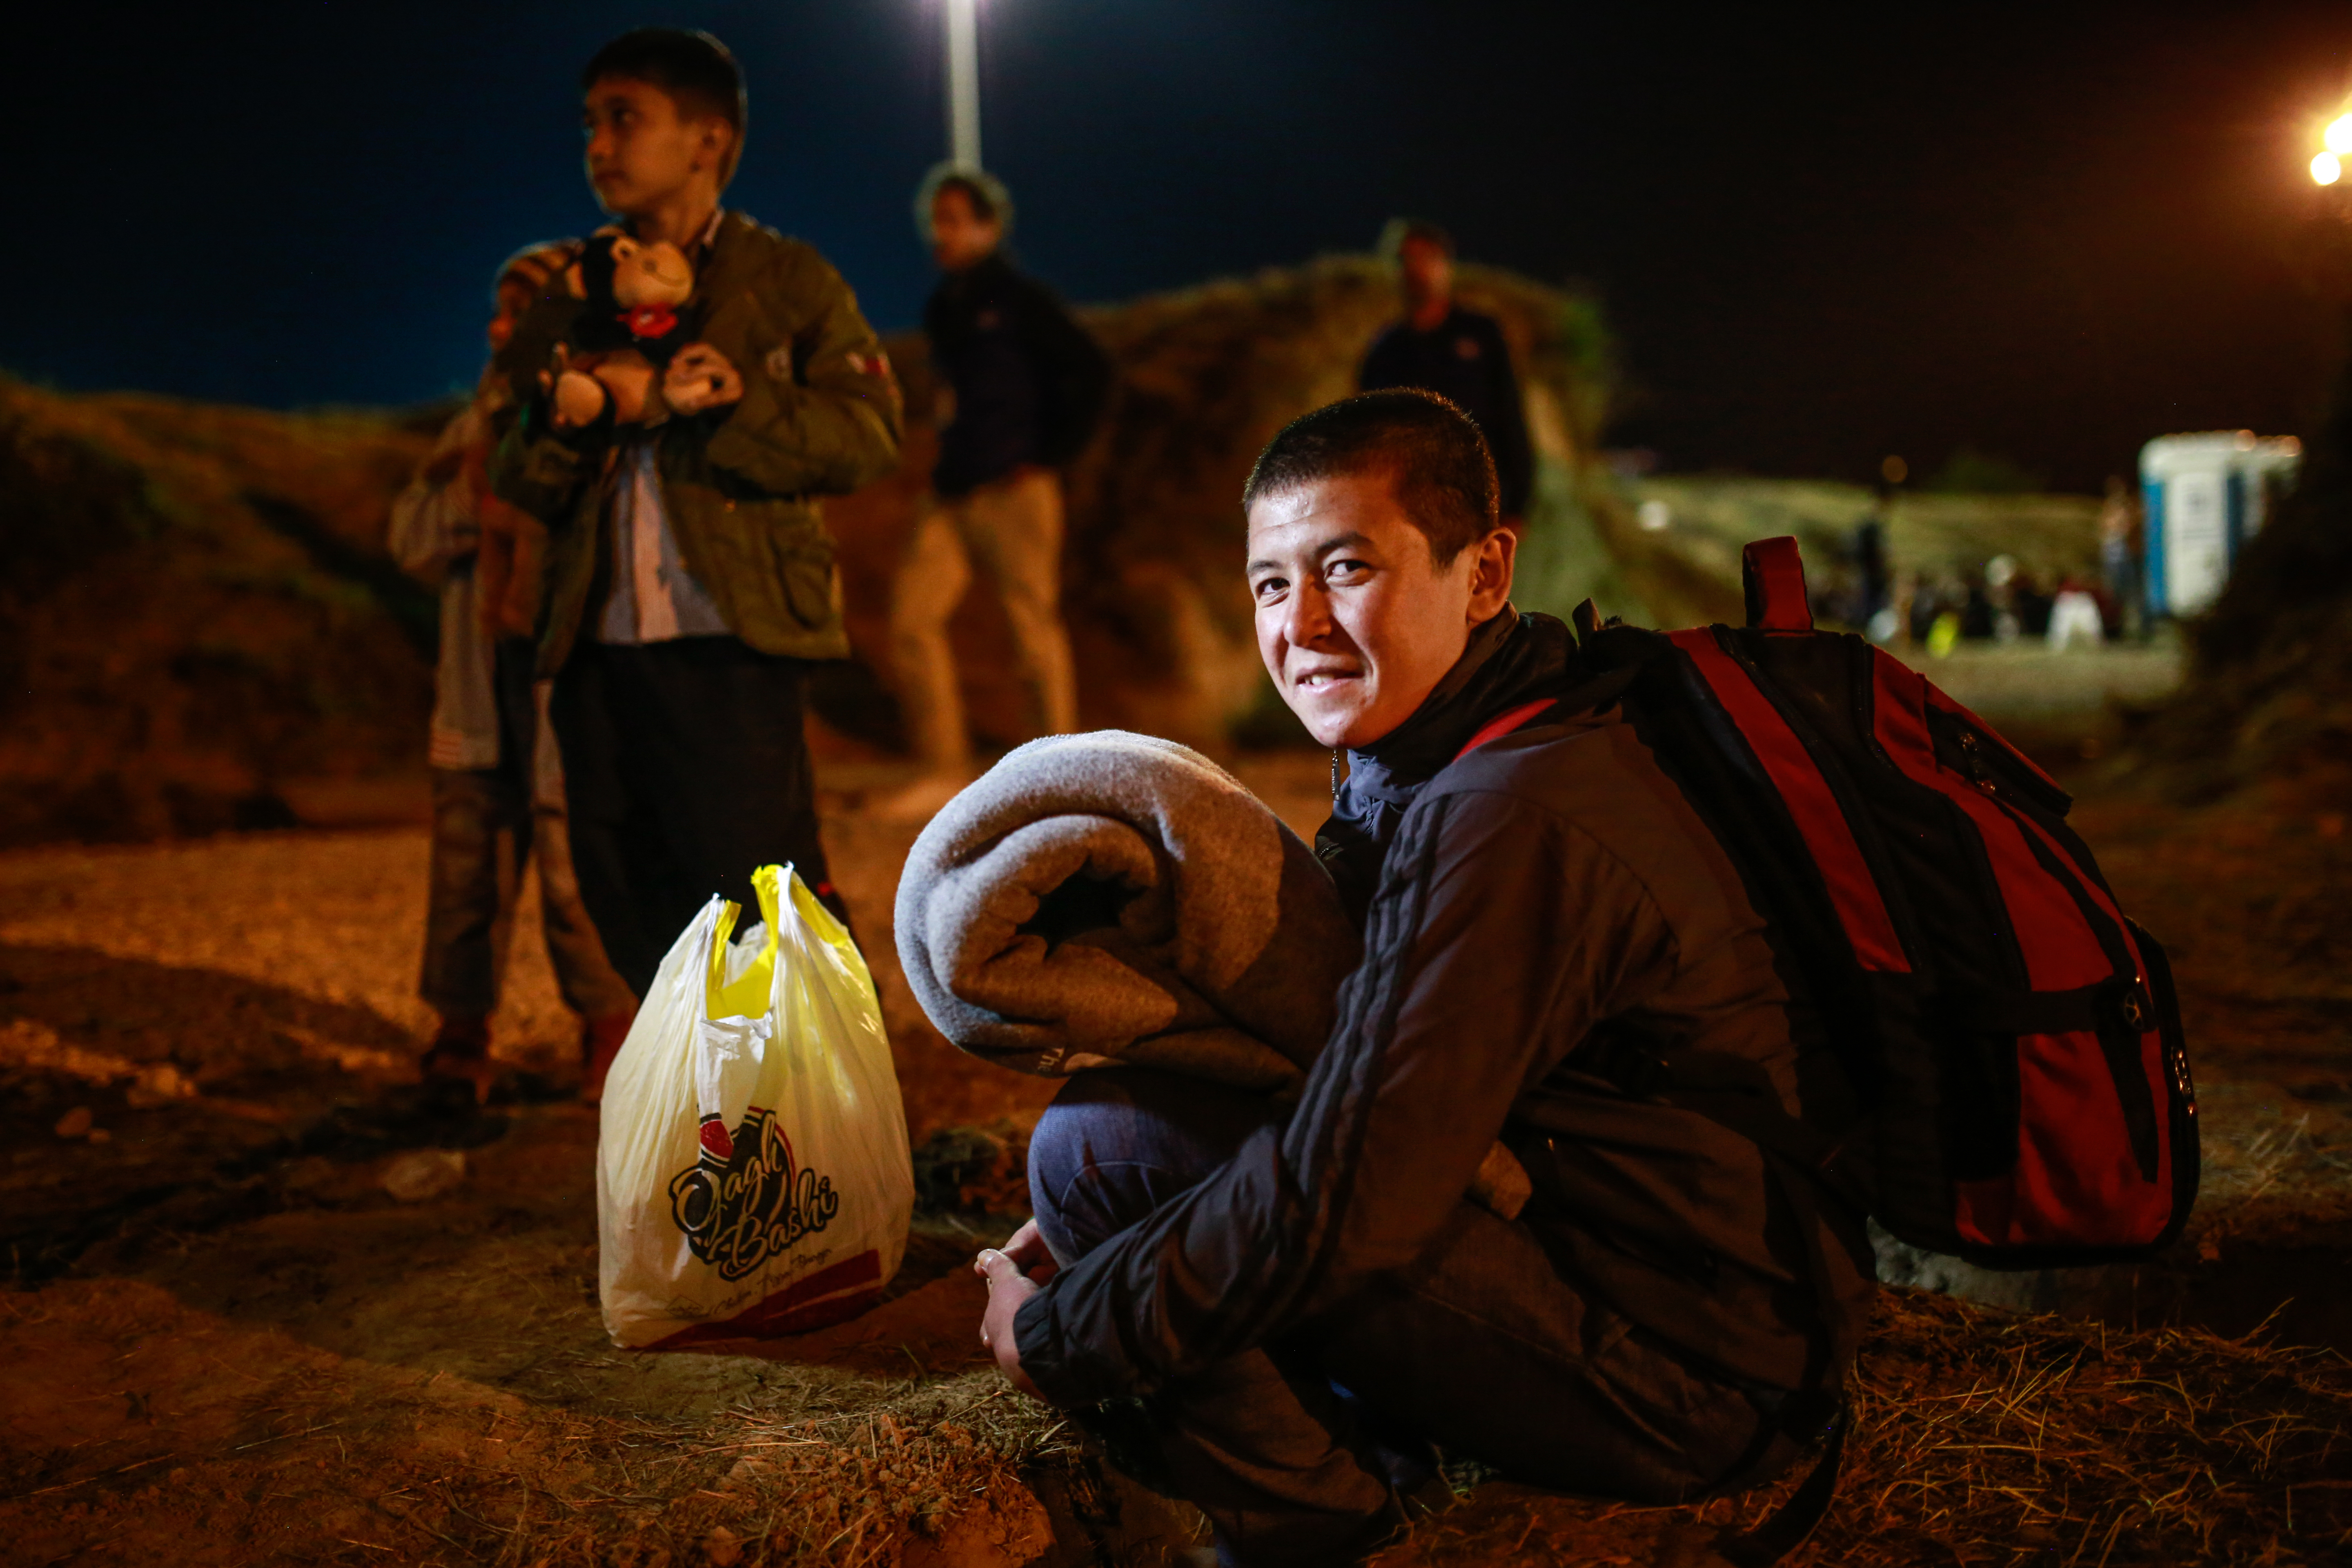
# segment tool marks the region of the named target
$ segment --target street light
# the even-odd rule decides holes
[[[2308,166],[2313,182],[2321,186],[2333,186],[2342,179],[2344,173],[2344,156],[2352,153],[2352,112],[2344,112],[2326,125],[2321,134],[2322,149],[2313,158]]]
[[[951,163],[958,168],[979,170],[982,166],[977,58],[977,0],[944,0],[943,10],[949,83],[949,123]]]

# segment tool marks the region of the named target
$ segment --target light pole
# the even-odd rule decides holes
[[[949,93],[948,114],[951,163],[960,168],[977,170],[982,167],[981,144],[977,58],[977,12],[979,0],[943,0]]]

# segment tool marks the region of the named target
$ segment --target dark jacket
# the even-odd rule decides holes
[[[693,304],[701,313],[700,335],[740,370],[745,389],[737,404],[667,421],[655,436],[665,507],[687,569],[709,593],[732,634],[759,651],[810,659],[848,657],[832,543],[823,526],[817,498],[854,490],[893,471],[901,433],[900,394],[881,345],[844,279],[814,248],[729,211],[698,273]],[[541,657],[542,673],[561,668],[601,592],[602,569],[610,557],[602,485],[609,444],[555,433],[537,398],[494,453],[490,474],[494,492],[550,525]],[[527,312],[517,339],[553,342],[548,322],[577,306],[551,297]]]
[[[1798,1114],[1823,1067],[1792,1040],[1788,995],[1737,870],[1641,742],[1622,704],[1545,720],[1453,761],[1471,734],[1496,713],[1580,685],[1580,661],[1565,626],[1549,617],[1508,616],[1483,628],[1456,672],[1400,731],[1356,759],[1321,849],[1349,886],[1370,886],[1362,963],[1340,990],[1339,1020],[1287,1124],[1261,1131],[1214,1176],[1060,1273],[1017,1319],[1022,1363],[1049,1398],[1066,1405],[1150,1389],[1301,1326],[1384,1271],[1410,1268],[1450,1219],[1493,1140],[1502,1136],[1529,1166],[1539,1194],[1525,1214],[1566,1278],[1708,1367],[1773,1388],[1798,1389],[1837,1379],[1850,1362],[1870,1277],[1861,1219],[1714,1121],[1621,1086],[1595,1062],[1595,1047],[1631,1039],[1666,1058],[1733,1064]]]
[[[1390,327],[1374,342],[1361,366],[1358,384],[1366,391],[1400,386],[1423,388],[1446,397],[1470,415],[1486,438],[1496,468],[1500,510],[1505,516],[1524,516],[1533,488],[1533,460],[1520,391],[1500,326],[1493,318],[1456,306],[1436,329],[1423,333],[1404,320]]]
[[[955,415],[942,434],[932,484],[941,495],[958,496],[1027,464],[1061,465],[1077,455],[1092,434],[1110,382],[1107,356],[1047,288],[1014,268],[999,253],[972,267],[943,277],[929,300],[923,320],[935,371],[954,394]]]

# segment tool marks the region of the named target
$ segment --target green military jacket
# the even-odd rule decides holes
[[[669,419],[657,430],[656,449],[667,514],[686,569],[708,590],[733,634],[761,652],[813,659],[849,656],[834,554],[816,498],[852,491],[893,471],[902,430],[900,393],[878,338],[858,310],[853,290],[814,248],[732,212],[725,213],[697,279],[694,301],[703,312],[699,334],[741,373],[744,395],[733,405]],[[546,523],[550,531],[539,664],[543,675],[561,669],[606,589],[612,545],[603,480],[613,453],[604,443],[576,445],[557,435],[536,400],[499,443],[490,468],[493,491]],[[547,324],[575,306],[551,294],[518,326],[518,342],[548,341]]]

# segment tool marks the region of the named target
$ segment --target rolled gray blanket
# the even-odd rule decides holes
[[[928,1016],[958,1047],[1018,1070],[1052,1077],[1116,1062],[1150,1066],[1246,1087],[1277,1089],[1297,1083],[1321,1047],[1332,1024],[1338,986],[1360,959],[1360,939],[1312,851],[1241,784],[1204,756],[1171,742],[1120,731],[1041,739],[1018,748],[949,804],[918,837],[897,890],[895,931],[905,973]]]

